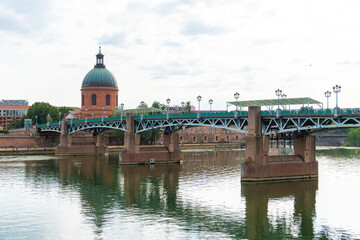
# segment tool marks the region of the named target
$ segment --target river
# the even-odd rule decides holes
[[[219,151],[191,150],[183,152],[183,164],[129,166],[119,165],[117,153],[106,157],[11,156],[0,156],[0,239],[360,239],[360,149],[323,148],[317,150],[317,159],[319,163],[319,180],[272,183],[240,184],[240,165],[244,157],[244,150]]]

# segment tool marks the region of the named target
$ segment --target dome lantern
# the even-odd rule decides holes
[[[105,68],[104,61],[104,56],[101,52],[101,46],[99,46],[99,52],[96,56],[96,65],[93,67],[98,68]]]

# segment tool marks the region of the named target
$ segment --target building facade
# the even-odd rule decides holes
[[[15,120],[19,120],[24,116],[25,116],[29,107],[29,104],[27,100],[4,100],[0,101],[0,130],[5,130],[9,129],[10,125],[10,121]]]
[[[82,83],[81,90],[81,110],[82,114],[81,118],[99,118],[108,116],[112,114],[114,110],[118,109],[118,87],[117,82],[114,76],[110,71],[106,69],[104,62],[104,56],[101,52],[101,47],[99,47],[99,52],[96,56],[96,63],[93,69],[87,73]]]
[[[179,131],[179,139],[181,143],[211,143],[222,142],[239,143],[243,142],[245,138],[245,134],[240,132],[212,127],[193,127],[191,128],[185,128]]]

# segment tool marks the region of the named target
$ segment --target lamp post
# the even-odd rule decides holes
[[[210,109],[210,111],[212,111],[212,107],[213,101],[211,98],[209,101]]]
[[[339,85],[335,85],[333,88],[334,93],[335,91],[336,97],[336,107],[335,111],[336,115],[339,113],[338,102],[338,94],[341,90],[341,86]]]
[[[282,90],[278,89],[275,91],[275,93],[278,97],[278,107],[276,111],[276,117],[279,117],[280,116],[280,112],[279,101],[280,97],[282,94]]]
[[[121,103],[120,105],[121,117],[121,122],[122,120],[123,115],[124,103]]]
[[[59,115],[59,127],[61,124],[61,112]]]
[[[144,110],[144,105],[145,105],[144,101],[141,101],[140,104],[142,112],[141,115],[141,120],[143,120]]]
[[[50,117],[50,113],[48,113],[47,116],[47,126],[49,126]]]
[[[167,98],[166,101],[167,105],[167,109],[166,118],[169,119],[169,105],[171,100],[169,99],[171,98]]]
[[[85,119],[85,125],[87,122],[87,116],[88,108],[86,106],[85,111],[86,112]]]
[[[184,112],[185,104],[185,102],[181,102],[182,112]]]
[[[37,126],[37,121],[38,117],[36,114],[35,118],[36,124]]]
[[[240,95],[237,91],[234,95],[234,97],[236,100],[236,106],[235,117],[239,116],[238,115],[238,99]]]
[[[330,91],[326,91],[324,94],[327,99],[327,109],[329,109],[329,97],[331,96],[331,92]]]
[[[102,123],[104,120],[104,115],[105,111],[104,110],[104,106],[102,106],[102,112],[103,110],[102,119]]]
[[[91,114],[93,120],[93,118],[94,113],[93,112]]]
[[[200,118],[200,104],[202,97],[200,95],[197,97],[198,105],[198,116],[196,117]]]

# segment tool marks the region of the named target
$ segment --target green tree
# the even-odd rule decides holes
[[[44,102],[36,102],[28,109],[27,113],[24,118],[25,119],[31,119],[34,124],[36,123],[36,115],[37,117],[37,123],[40,124],[47,123],[48,115],[49,113],[50,117],[50,122],[59,120],[59,112],[57,108],[56,107]]]
[[[187,101],[186,103],[185,110],[190,113],[191,111],[191,106],[192,108],[191,103],[191,101]]]
[[[69,112],[70,111],[74,111],[74,109],[70,107],[63,106],[63,107],[58,108],[59,113],[61,117],[65,116],[63,115]]]
[[[9,129],[23,128],[24,126],[24,118],[19,119],[21,120],[15,119],[11,120],[9,124]]]
[[[356,129],[351,129],[347,136],[345,145],[348,146],[360,146],[360,128],[354,128]]]
[[[160,138],[161,134],[160,130],[156,129],[150,129],[152,130],[145,131],[141,133],[141,139],[140,137],[141,144],[145,144],[143,145],[150,144],[155,144],[158,139]],[[163,108],[159,102],[158,101],[154,101],[151,106],[155,108]],[[136,107],[142,111],[144,110],[146,114],[146,110],[148,109],[148,106],[145,102],[143,106],[139,105],[140,106]]]

